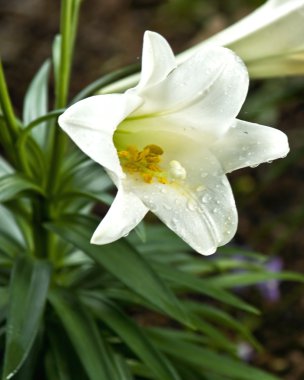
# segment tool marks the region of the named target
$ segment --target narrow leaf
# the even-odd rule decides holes
[[[10,379],[18,370],[26,358],[32,346],[38,331],[45,304],[49,283],[51,271],[48,263],[41,261],[34,261],[26,257],[20,257],[15,262],[11,277],[9,295],[9,307],[6,334],[6,343],[4,361],[3,380]]]
[[[62,220],[46,224],[46,227],[74,245],[90,256],[93,260],[101,265],[128,287],[161,310],[177,320],[190,325],[189,319],[175,295],[152,268],[136,250],[123,239],[111,244],[100,246],[92,245],[89,243],[93,232],[96,227],[96,221],[86,216],[73,215]]]
[[[211,278],[206,280],[207,284],[216,285],[222,288],[234,288],[240,286],[245,286],[262,283],[267,281],[280,280],[291,281],[304,282],[304,275],[298,273],[285,271],[279,272],[264,271],[262,272],[247,272],[246,272],[222,275],[218,276],[214,276]]]
[[[27,125],[37,118],[46,114],[48,109],[48,83],[50,68],[50,60],[46,60],[37,73],[30,84],[25,96],[24,102],[23,113],[23,120],[25,125]],[[40,127],[36,128],[32,131],[32,134],[38,143],[39,145],[43,146],[45,139],[45,133],[46,123],[41,123]]]
[[[250,366],[240,360],[229,358],[229,357],[201,347],[195,344],[182,341],[179,341],[177,345],[175,340],[170,339],[167,334],[162,334],[162,329],[150,329],[150,336],[154,343],[162,350],[171,356],[172,355],[175,359],[188,365],[191,365],[204,371],[209,371],[226,377],[232,380],[279,380],[274,376],[270,375],[263,371]]]
[[[168,361],[151,343],[143,331],[131,319],[112,303],[106,299],[102,299],[97,293],[93,294],[88,294],[83,297],[84,302],[94,311],[94,314],[106,323],[109,327],[115,331],[118,336],[133,350],[138,357],[142,359],[151,372],[154,373],[156,378],[162,380],[176,380],[180,379],[178,375]]]
[[[180,270],[171,268],[167,265],[165,265],[158,263],[153,265],[157,272],[164,278],[170,281],[177,287],[184,289],[188,289],[207,296],[240,309],[246,311],[256,314],[259,314],[259,311],[255,308],[247,303],[246,303],[231,293],[217,286],[217,284],[211,283],[213,284],[208,283],[205,279],[196,277],[190,274],[184,272]]]
[[[10,174],[0,178],[0,202],[5,202],[10,200],[15,199],[20,197],[20,193],[27,191],[28,192],[35,192],[43,195],[43,190],[39,186],[28,179],[18,174]]]
[[[51,303],[62,322],[67,333],[90,379],[91,380],[112,380],[117,378],[115,368],[112,359],[106,346],[102,338],[95,322],[90,314],[85,310],[74,296],[66,291],[57,288],[51,290],[49,297]]]

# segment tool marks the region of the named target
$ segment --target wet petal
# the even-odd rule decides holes
[[[156,114],[163,119],[165,124],[166,120],[184,128],[193,128],[212,133],[217,135],[225,132],[239,112],[247,94],[248,84],[248,73],[243,63],[232,51],[219,47],[202,49],[193,56],[170,73],[166,80],[151,88],[146,89],[140,93],[145,103],[130,116],[139,117],[145,115]]]
[[[199,144],[192,146],[188,146],[186,151],[178,156],[178,166],[183,169],[186,174],[171,182],[164,184],[154,181],[148,184],[128,176],[129,186],[132,190],[152,212],[158,216],[164,223],[184,240],[194,249],[201,254],[208,255],[214,253],[217,247],[226,243],[232,238],[235,233],[237,224],[237,214],[233,195],[228,180],[222,172],[221,166],[210,152],[206,150],[199,149]],[[169,151],[167,161],[174,159],[174,151]]]
[[[137,196],[129,192],[126,192],[120,188],[108,212],[95,231],[90,242],[96,244],[106,244],[115,241],[128,234],[143,218],[147,214],[148,209],[140,200]]]
[[[273,160],[279,158],[285,157],[289,151],[289,147],[287,137],[284,133],[276,129],[257,124],[251,123],[245,121],[237,120],[235,126],[231,128],[223,138],[219,140],[210,148],[221,163],[226,172],[230,172],[237,169],[248,166],[255,166],[261,163]]]
[[[139,83],[134,90],[133,88],[130,92],[134,91],[139,94],[141,90],[148,87],[153,86],[164,80],[167,76],[176,66],[175,57],[169,44],[162,36],[155,32],[147,31],[144,35],[144,40],[142,58],[142,69]]]
[[[117,155],[117,152],[112,140],[114,132],[120,122],[129,114],[141,104],[141,100],[138,96],[122,94],[113,94],[109,95],[100,95],[91,97],[78,102],[70,107],[59,117],[58,122],[61,127],[79,147],[82,151],[109,171],[116,176],[122,177],[123,175]]]

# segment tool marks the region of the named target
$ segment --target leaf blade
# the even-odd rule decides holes
[[[4,359],[3,380],[7,379],[11,377],[13,373],[16,373],[23,363],[29,352],[37,334],[40,325],[40,321],[44,308],[50,279],[51,271],[49,264],[43,261],[33,260],[25,257],[21,257],[15,261],[10,284],[10,299],[7,323],[5,355]]]
[[[58,316],[61,320],[70,339],[83,365],[90,380],[111,380],[115,378],[116,372],[110,356],[93,319],[90,314],[86,311],[72,294],[59,288],[53,288],[49,295],[49,299]]]
[[[39,193],[41,196],[44,193],[42,188],[36,184],[25,177],[18,174],[10,174],[0,178],[0,201],[1,203],[9,201],[19,197],[21,193],[26,191]]]
[[[110,328],[114,330],[143,361],[146,365],[155,375],[155,376],[161,380],[180,380],[178,375],[169,363],[158,350],[156,350],[144,333],[133,321],[116,306],[111,302],[96,295],[88,294],[83,297],[84,302],[93,310],[97,317],[103,320]]]
[[[172,291],[137,251],[123,239],[101,247],[89,244],[90,239],[92,232],[96,227],[96,222],[87,216],[73,215],[56,222],[46,224],[46,228],[48,228],[63,238],[76,246],[91,257],[96,262],[106,269],[128,287],[167,314],[185,324],[192,325],[187,315],[182,306]]]

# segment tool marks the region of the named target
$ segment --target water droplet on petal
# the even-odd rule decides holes
[[[188,210],[191,211],[195,211],[196,207],[196,206],[193,200],[188,200],[187,205]]]
[[[209,194],[205,194],[207,195],[204,195],[201,199],[202,202],[206,204],[207,203],[209,202],[211,198]]]

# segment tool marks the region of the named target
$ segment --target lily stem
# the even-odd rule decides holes
[[[5,122],[1,123],[1,128],[0,135],[3,147],[9,159],[16,165],[19,161],[17,155],[16,157],[14,146],[14,142],[19,132],[19,128],[18,124],[13,108],[10,98],[6,82],[2,62],[0,58],[0,102],[1,110],[3,114]]]

